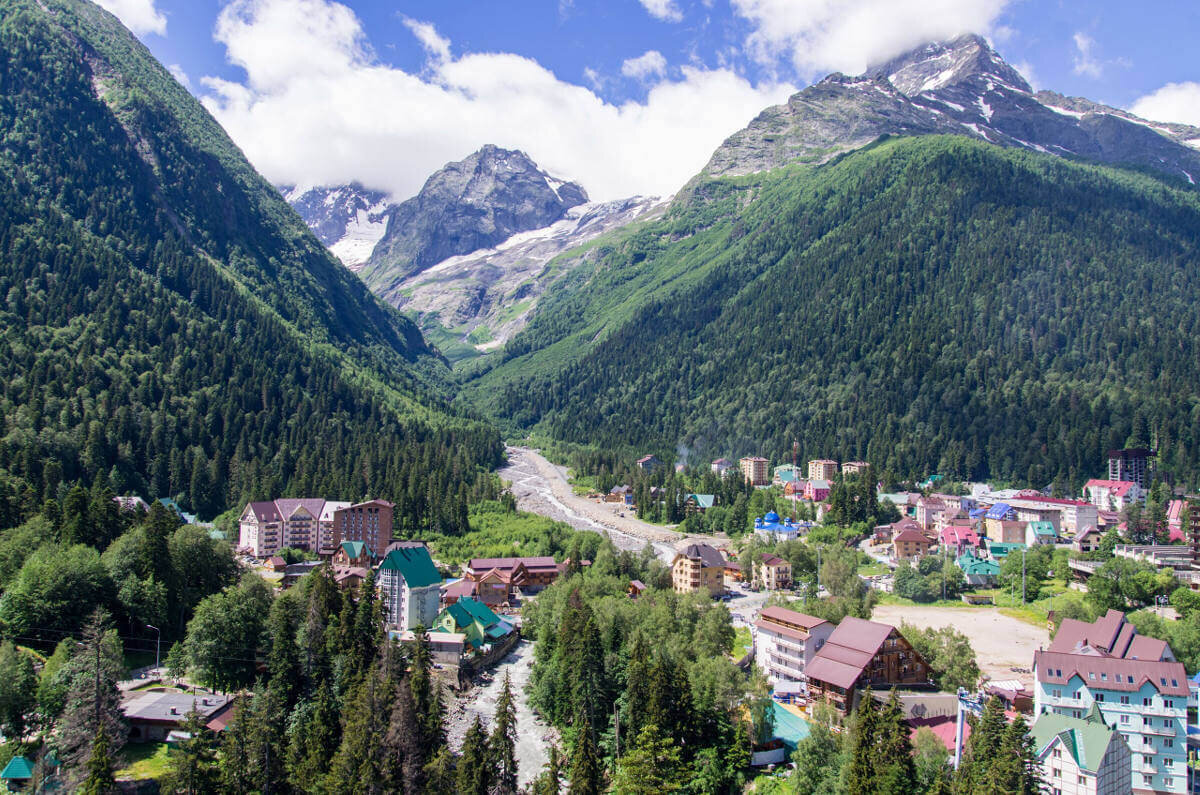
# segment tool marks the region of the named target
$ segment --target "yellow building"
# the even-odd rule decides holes
[[[760,558],[754,565],[753,583],[766,590],[778,590],[787,589],[792,586],[792,568],[789,562],[784,559],[769,553],[763,553]]]
[[[676,593],[688,593],[706,590],[713,596],[719,596],[725,593],[724,579],[726,564],[724,558],[718,550],[706,544],[698,543],[688,545],[677,553],[672,563],[672,580],[673,588]]]
[[[760,457],[744,457],[740,459],[739,463],[743,476],[751,485],[756,486],[767,485],[770,481],[768,474],[768,459]]]
[[[838,473],[838,462],[827,459],[809,460],[807,466],[809,480],[825,480],[831,483],[836,480]]]

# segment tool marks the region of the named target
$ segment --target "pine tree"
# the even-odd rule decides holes
[[[504,795],[509,795],[517,791],[517,762],[515,752],[517,736],[517,721],[516,708],[512,693],[510,677],[506,670],[502,692],[496,707],[492,732],[489,739],[489,763],[495,777],[495,791]]]
[[[626,669],[625,703],[622,713],[622,728],[628,737],[636,738],[646,720],[652,696],[651,675],[651,653],[643,633],[637,632],[629,647],[629,659]]]
[[[678,791],[680,787],[676,777],[680,764],[680,750],[678,746],[663,736],[654,724],[646,724],[640,732],[634,744],[618,762],[612,784],[615,791],[632,795],[654,795],[654,793]]]
[[[121,697],[116,684],[123,669],[122,648],[120,641],[108,628],[108,614],[97,608],[83,633],[83,642],[68,664],[70,683],[63,716],[59,724],[62,758],[68,770],[73,772],[75,780],[79,780],[88,761],[93,755],[93,747],[102,727],[105,731],[106,753],[113,757],[120,750],[128,733],[121,708]]]
[[[868,793],[873,791],[876,759],[875,757],[879,734],[879,720],[870,687],[862,695],[860,702],[851,722],[849,748],[849,760],[844,770],[844,790],[853,793]]]
[[[992,768],[1001,754],[1008,725],[1004,713],[1003,701],[994,696],[985,706],[983,714],[973,729],[964,753],[964,759],[955,776],[955,789],[962,792],[972,792],[976,787],[985,787],[992,777]]]
[[[267,666],[269,677],[269,686],[286,713],[290,713],[299,696],[301,681],[301,666],[299,649],[296,644],[297,621],[293,611],[293,601],[284,599],[276,599],[272,604],[269,614],[267,632],[269,643]]]
[[[115,772],[114,760],[111,753],[107,727],[102,723],[98,727],[87,764],[87,774],[79,790],[82,795],[108,795],[116,791]]]
[[[1016,719],[1006,727],[999,751],[989,770],[988,780],[997,792],[1013,793],[1015,795],[1033,795],[1040,790],[1039,767],[1032,738],[1028,735],[1028,727],[1023,716],[1018,715]]]
[[[456,795],[456,772],[454,756],[447,747],[441,746],[434,754],[423,770],[426,795]]]
[[[561,766],[562,762],[561,755],[557,745],[553,744],[549,747],[548,760],[539,776],[534,780],[531,786],[531,795],[559,795],[561,790],[562,778]]]
[[[288,778],[297,789],[310,792],[328,770],[330,760],[340,744],[340,727],[337,710],[329,682],[320,684],[315,694],[308,700],[301,702],[297,707],[289,728],[287,764]]]
[[[161,792],[179,795],[204,795],[215,791],[219,780],[219,773],[216,762],[216,752],[212,738],[200,713],[194,707],[186,716],[182,729],[189,737],[180,742],[169,756],[167,773],[160,785]]]
[[[395,687],[395,696],[384,741],[384,771],[383,778],[386,790],[394,792],[421,793],[424,789],[424,769],[427,751],[421,747],[419,719],[415,712],[409,683],[405,680]]]
[[[576,713],[576,734],[570,774],[569,795],[597,795],[604,791],[599,755],[594,730],[588,720],[586,712],[579,708]]]
[[[373,666],[354,689],[347,705],[346,717],[341,743],[331,762],[326,784],[329,789],[339,792],[360,792],[362,783],[379,781],[383,779],[384,753],[384,742],[394,694],[380,675],[380,666]]]
[[[912,746],[897,692],[893,689],[889,699],[878,713],[876,767],[876,780],[873,791],[885,795],[906,795],[915,789],[915,770],[912,753]]]
[[[456,782],[458,792],[464,795],[487,795],[492,782],[491,772],[488,761],[488,748],[487,737],[480,719],[477,715],[475,720],[465,735],[461,754],[457,764],[457,773]]]

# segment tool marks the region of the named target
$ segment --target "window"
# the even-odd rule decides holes
[[[1173,748],[1174,741],[1173,738],[1165,738],[1163,742],[1165,748]]]
[[[1147,755],[1143,755],[1143,764],[1147,766],[1152,766],[1152,757]]]
[[[1104,702],[1105,698],[1104,693],[1095,693],[1095,701],[1100,702]]]
[[[1095,680],[1096,676],[1095,677],[1095,672],[1089,672],[1089,679],[1094,680]]]
[[[1169,757],[1164,757],[1164,765],[1167,767],[1171,767],[1173,764],[1173,759]]]
[[[1174,704],[1173,699],[1164,699],[1163,703],[1165,708],[1170,709],[1174,709]]]
[[[1130,705],[1130,697],[1124,695],[1120,697],[1120,703],[1124,705]]]
[[[1108,677],[1107,673],[1105,672],[1101,672],[1101,681],[1107,681]]]
[[[1153,723],[1152,719],[1147,717],[1143,717],[1143,726],[1151,726],[1154,724]]]
[[[1147,774],[1143,774],[1143,781],[1144,785],[1148,787],[1152,785],[1153,780],[1152,776]]]
[[[1062,753],[1060,748],[1055,748],[1053,751],[1053,758],[1057,759],[1061,759],[1061,755]]]
[[[1172,687],[1178,687],[1178,683],[1176,679],[1172,678],[1171,683]]]
[[[1143,697],[1143,706],[1148,707],[1152,706],[1152,698],[1147,697]]]
[[[1120,723],[1124,724],[1128,724],[1129,722],[1129,715],[1123,714],[1121,715],[1120,716]]]
[[[1077,780],[1079,784],[1084,785],[1087,783],[1087,777],[1083,775],[1078,775]]]

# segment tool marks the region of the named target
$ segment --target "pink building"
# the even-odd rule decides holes
[[[804,493],[805,498],[814,502],[820,502],[825,500],[829,495],[832,486],[828,480],[815,479],[811,479],[805,482]]]

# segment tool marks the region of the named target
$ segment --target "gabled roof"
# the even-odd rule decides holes
[[[653,454],[649,454],[638,459],[637,462],[639,464],[643,464],[652,461],[658,461],[657,457]]]
[[[443,586],[442,592],[445,597],[461,598],[476,595],[476,582],[468,578],[464,578]]]
[[[302,508],[314,519],[319,519],[324,507],[325,502],[323,498],[284,498],[275,500],[277,509],[284,520],[288,520]]]
[[[779,624],[793,625],[808,630],[820,625],[828,623],[826,620],[786,608],[775,606],[769,606],[762,609],[759,615],[761,620]]]
[[[1035,535],[1040,536],[1056,537],[1057,533],[1052,522],[1046,521],[1030,521],[1029,528]]]
[[[1003,519],[1013,510],[1009,504],[1002,502],[998,502],[988,509],[985,516],[990,519]]]
[[[1136,484],[1130,481],[1123,481],[1092,479],[1085,484],[1085,489],[1098,488],[1108,489],[1111,495],[1121,497],[1125,497]]]
[[[763,553],[760,555],[762,564],[769,566],[787,565],[787,561],[779,556],[769,553]]]
[[[893,538],[893,542],[911,542],[927,544],[934,544],[929,538],[919,531],[912,529],[905,529],[897,533]]]
[[[470,560],[467,567],[474,572],[483,572],[493,569],[514,570],[519,566],[524,566],[526,570],[533,571],[557,568],[557,564],[552,556],[539,556],[533,557],[480,558]]]
[[[732,462],[727,459],[723,458],[719,458],[713,461],[712,460],[712,465],[719,466],[732,466]]]
[[[451,605],[447,609],[454,618],[458,626],[465,626],[477,620],[485,630],[502,621],[490,608],[472,597],[463,597]]]
[[[831,489],[831,484],[828,480],[822,479],[810,479],[807,483],[808,488],[812,490],[823,489]]]
[[[688,500],[694,500],[697,506],[705,509],[713,507],[715,503],[715,495],[709,494],[688,494]]]
[[[243,517],[248,511],[258,523],[280,521],[280,516],[274,501],[260,501],[258,502],[250,502],[247,507],[247,511],[243,512]]]
[[[365,554],[369,556],[373,555],[373,551],[365,542],[359,541],[343,541],[340,545],[341,550],[351,559],[356,559],[361,557]]]
[[[963,571],[965,575],[988,576],[998,576],[1000,572],[1000,566],[996,563],[992,561],[980,559],[969,553],[966,553],[958,558],[957,564]]]
[[[1099,536],[1100,534],[1098,529],[1093,525],[1087,525],[1076,533],[1075,538],[1076,542],[1082,540],[1094,535]]]
[[[767,459],[762,457],[756,456],[748,456],[740,459],[740,461],[763,462],[767,462]]]
[[[807,674],[810,679],[816,679],[849,689],[860,677],[886,639],[895,630],[893,626],[847,616],[837,627],[807,667]]]
[[[1089,647],[1101,655],[1121,658],[1157,661],[1174,657],[1166,641],[1138,635],[1134,626],[1126,620],[1124,613],[1111,608],[1104,616],[1091,623],[1073,619],[1064,619],[1048,650],[1054,652],[1069,653],[1081,647]]]
[[[1103,760],[1112,744],[1124,742],[1119,733],[1107,726],[1095,704],[1084,719],[1053,713],[1042,713],[1030,729],[1038,757],[1043,756],[1058,741],[1081,770],[1094,774],[1098,772]]]
[[[381,570],[396,571],[402,577],[409,588],[420,588],[440,584],[442,579],[435,566],[428,551],[424,546],[393,549],[381,563]]]
[[[334,513],[339,510],[350,507],[351,503],[347,501],[332,501],[326,500],[318,518],[319,522],[332,522],[334,517]]]

